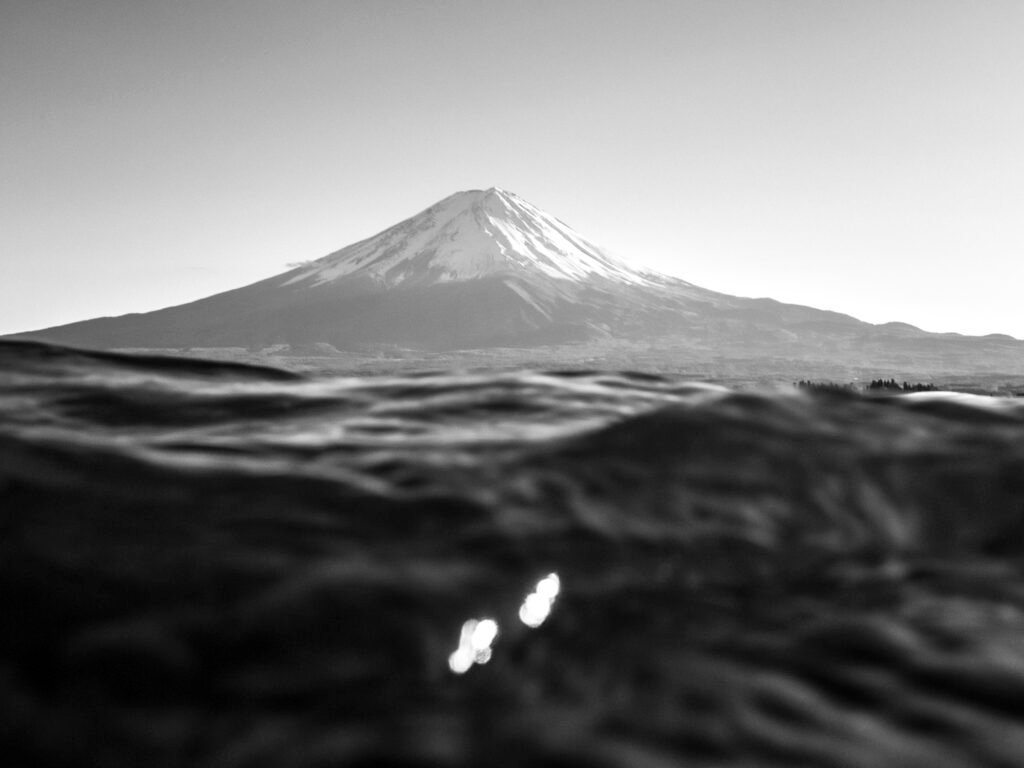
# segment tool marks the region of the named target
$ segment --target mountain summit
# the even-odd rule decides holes
[[[562,280],[585,281],[597,278],[636,284],[650,284],[651,277],[616,260],[567,225],[514,194],[495,187],[485,190],[473,190],[455,193],[418,214],[374,236],[344,248],[317,261],[289,279],[288,284],[312,281],[313,285],[321,285],[352,276],[363,276],[385,287],[416,285],[420,286],[474,279],[503,274],[533,274],[538,277]]]
[[[409,349],[446,350],[461,348],[525,347],[607,339],[643,351],[653,342],[680,360],[699,361],[758,358],[764,366],[801,370],[813,360],[886,370],[1024,370],[1024,343],[1012,339],[928,333],[904,324],[872,325],[842,314],[763,299],[747,299],[714,292],[672,277],[635,268],[613,257],[560,220],[510,192],[496,188],[458,192],[371,237],[266,280],[186,304],[146,313],[96,319],[15,335],[83,347],[120,348],[246,347],[255,349],[284,344],[303,349],[323,343],[342,350],[386,346]]]

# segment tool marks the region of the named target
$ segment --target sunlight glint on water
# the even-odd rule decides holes
[[[531,628],[539,627],[547,618],[560,590],[560,580],[557,573],[552,573],[538,582],[533,593],[527,595],[519,611],[519,617],[523,624]]]
[[[491,646],[498,634],[498,626],[496,621],[489,618],[483,619],[468,619],[461,627],[459,646],[450,656],[448,661],[450,670],[456,674],[463,674],[469,670],[473,664],[485,664],[490,660],[492,653]]]
[[[448,657],[448,668],[455,674],[465,674],[475,664],[486,664],[492,657],[492,646],[498,635],[499,629],[497,621],[490,618],[483,619],[470,619],[464,622],[460,631],[459,647]],[[546,620],[561,589],[560,577],[555,573],[550,573],[538,582],[533,591],[525,597],[518,613],[520,621],[528,627],[537,628]]]

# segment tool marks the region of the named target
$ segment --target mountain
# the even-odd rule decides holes
[[[510,192],[495,188],[458,192],[378,234],[279,275],[197,301],[151,312],[90,320],[15,335],[76,346],[107,348],[249,347],[330,345],[341,350],[383,345],[425,350],[536,346],[605,339],[641,343],[667,339],[701,357],[780,357],[796,360],[834,359],[853,364],[890,365],[909,360],[943,369],[1024,370],[1024,343],[1005,337],[972,338],[949,334],[930,334],[900,322],[876,326],[842,314],[773,301],[730,296],[623,263],[556,218]]]
[[[673,325],[694,311],[690,303],[716,305],[729,298],[679,280],[635,269],[617,260],[565,224],[510,192],[494,188],[456,193],[389,229],[284,274],[197,301],[152,312],[75,323],[18,335],[87,347],[146,347],[306,345],[323,341],[341,349],[376,343],[430,349],[547,344],[615,335],[639,336]]]

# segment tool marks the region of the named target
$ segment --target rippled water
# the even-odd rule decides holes
[[[192,766],[661,766],[680,765],[963,766],[1024,764],[1024,579],[1024,407],[1007,400],[737,392],[646,375],[519,372],[314,380],[275,370],[186,360],[78,353],[34,344],[0,343],[0,650],[0,736],[13,765]]]

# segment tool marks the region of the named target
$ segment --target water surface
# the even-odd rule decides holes
[[[1010,400],[735,392],[667,377],[622,373],[471,373],[313,379],[273,369],[183,359],[122,356],[0,342],[0,580],[5,626],[0,635],[0,728],[5,752],[17,765],[316,766],[339,765],[538,766],[964,766],[1024,764],[1024,579],[1024,408]]]

